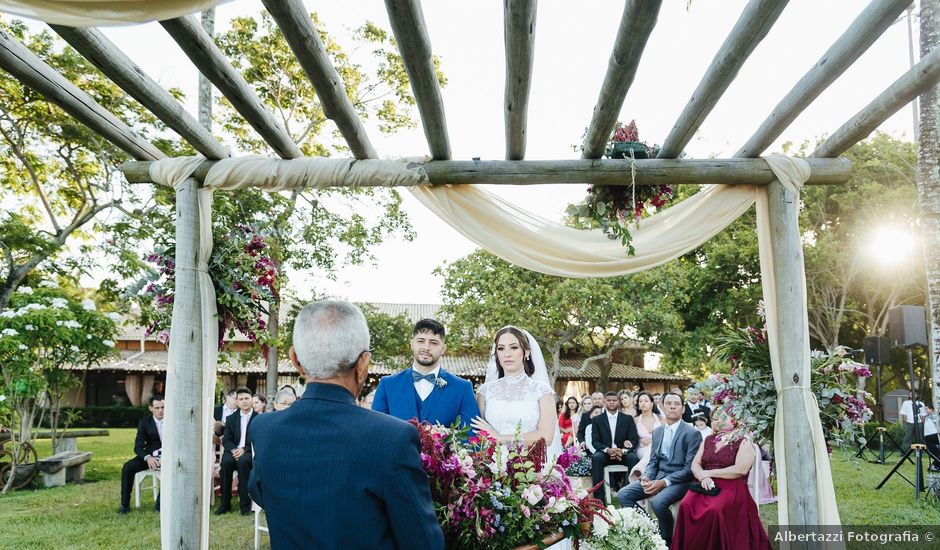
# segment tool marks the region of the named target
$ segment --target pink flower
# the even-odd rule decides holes
[[[527,506],[523,505],[521,507],[523,514],[527,519],[531,516],[531,512],[529,508]]]

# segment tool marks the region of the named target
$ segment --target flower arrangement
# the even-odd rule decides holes
[[[634,181],[630,186],[614,185],[592,185],[588,187],[586,199],[578,204],[570,205],[567,210],[568,215],[578,220],[586,221],[601,228],[612,239],[619,239],[626,248],[630,256],[636,252],[631,244],[632,238],[630,227],[636,227],[646,212],[652,208],[659,209],[666,205],[673,195],[672,186],[636,186]],[[631,121],[628,125],[624,126],[619,121],[604,153],[611,159],[621,158],[630,161],[637,159],[654,158],[658,153],[658,148],[639,141],[638,130],[635,121]]]
[[[469,437],[466,429],[421,423],[412,420],[412,424],[418,428],[422,445],[421,460],[430,480],[431,494],[448,549],[509,549],[524,544],[538,543],[549,537],[571,537],[576,540],[582,537],[581,524],[591,523],[598,512],[604,509],[602,503],[585,492],[577,493],[563,471],[577,459],[578,449],[569,449],[553,462],[547,462],[544,439],[528,449],[519,442],[503,446],[485,432]]]
[[[267,305],[278,297],[279,271],[270,253],[270,244],[267,238],[248,226],[240,225],[230,232],[215,237],[208,270],[216,295],[219,330],[219,347],[222,348],[226,332],[231,339],[237,329],[252,341],[264,340],[266,332]],[[142,310],[143,322],[147,326],[146,335],[156,334],[159,341],[168,344],[175,291],[175,247],[171,246],[161,252],[148,255],[145,259],[156,267],[155,274],[150,277],[142,292]]]
[[[759,442],[773,445],[777,396],[770,363],[770,353],[765,330],[749,327],[728,334],[720,339],[717,352],[719,357],[732,363],[732,371],[728,374],[714,374],[696,386],[700,389],[711,392],[713,402],[720,404],[738,430],[746,431]],[[812,352],[811,357],[811,373],[810,389],[818,401],[823,430],[829,440],[841,444],[864,443],[861,428],[871,418],[872,412],[865,400],[868,394],[855,388],[856,377],[871,377],[869,367],[851,360],[844,348],[840,347],[828,352]]]
[[[667,550],[666,543],[659,534],[657,525],[649,516],[635,508],[617,508],[610,506],[603,511],[596,515],[593,521],[591,535],[584,541],[582,546],[589,550]]]

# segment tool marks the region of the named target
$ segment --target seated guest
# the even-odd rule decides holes
[[[236,470],[239,476],[239,500],[241,515],[247,515],[251,514],[251,503],[248,492],[247,485],[252,466],[252,447],[249,429],[252,422],[258,415],[252,408],[252,392],[247,388],[243,387],[236,390],[236,402],[240,413],[230,415],[227,420],[222,439],[223,450],[220,463],[221,491],[221,505],[215,512],[216,516],[231,511],[231,496],[233,475]]]
[[[292,386],[286,386],[277,392],[274,397],[274,403],[273,407],[275,411],[280,411],[288,408],[293,404],[296,399],[296,394]]]
[[[663,398],[664,418],[665,424],[654,430],[649,464],[640,479],[621,489],[616,496],[623,507],[637,506],[639,501],[648,500],[659,522],[659,531],[667,546],[671,544],[673,532],[674,520],[669,507],[684,497],[693,478],[691,464],[702,442],[699,432],[681,420],[683,405],[682,395],[667,393]]]
[[[581,417],[579,423],[577,434],[577,440],[581,443],[582,449],[587,449],[585,431],[590,424],[593,417],[592,413],[598,410],[603,411],[604,399],[604,394],[601,392],[594,392],[589,398],[589,403],[583,404]],[[584,397],[581,402],[585,402]]]
[[[594,486],[604,480],[603,468],[612,465],[621,465],[631,469],[639,460],[636,453],[639,437],[633,417],[620,412],[620,401],[618,395],[614,392],[608,392],[605,396],[605,412],[592,419],[592,443],[595,451],[592,457],[592,482]],[[599,486],[595,493],[595,498],[603,498],[604,490]]]
[[[373,407],[374,399],[376,394],[376,390],[374,389],[360,398],[359,405],[360,407],[371,410]]]
[[[124,464],[121,475],[121,489],[119,514],[125,514],[129,512],[130,495],[135,475],[139,472],[146,470],[155,470],[160,468],[164,412],[164,398],[160,396],[153,396],[148,407],[152,415],[140,420],[135,440],[134,452],[136,456]],[[159,496],[155,507],[159,511]]]
[[[236,402],[236,389],[231,389],[225,394],[224,403],[218,406],[214,409],[214,420],[224,424],[227,419],[230,415],[238,410]]]
[[[695,388],[692,388],[689,392],[689,397],[684,409],[682,419],[685,422],[692,424],[693,422],[693,415],[699,413],[703,415],[706,420],[706,424],[710,424],[710,412],[709,408],[702,404],[703,395],[702,391]]]
[[[395,417],[358,407],[355,400],[367,378],[371,358],[369,330],[361,310],[349,302],[323,301],[306,305],[296,317],[290,359],[308,381],[306,392],[289,410],[257,418],[255,428],[256,461],[249,484],[253,500],[265,509],[272,549],[317,548],[337,548],[435,550],[444,548],[443,534],[436,518],[427,477],[421,463],[419,434],[415,427]]]
[[[645,471],[650,459],[652,444],[652,434],[656,428],[662,425],[662,420],[660,416],[652,412],[653,400],[652,395],[645,391],[640,391],[636,397],[637,407],[639,410],[638,414],[634,418],[639,437],[639,445],[637,449],[638,463],[631,469],[630,476],[630,481],[639,479]]]
[[[252,408],[257,414],[261,414],[266,412],[267,404],[267,398],[263,395],[259,393],[255,393],[252,398]]]
[[[697,413],[692,416],[692,422],[695,429],[701,433],[703,441],[712,433],[712,429],[707,425],[707,421],[704,415]]]
[[[706,438],[693,459],[691,470],[703,490],[718,489],[718,493],[714,495],[691,491],[686,494],[679,508],[672,549],[718,550],[728,548],[770,549],[771,545],[760,519],[757,506],[752,497],[747,484],[747,478],[756,458],[753,444],[747,439],[732,431],[726,415],[719,410],[713,419],[714,433]]]
[[[577,424],[579,420],[579,403],[577,398],[572,396],[567,398],[565,402],[565,407],[559,416],[559,426],[562,436],[562,441],[563,447],[567,448],[573,444],[575,439],[574,435],[577,431]]]

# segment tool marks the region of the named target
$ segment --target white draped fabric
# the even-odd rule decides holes
[[[0,0],[0,12],[41,20],[48,23],[76,27],[88,27],[130,24],[171,19],[212,8],[229,0]]]
[[[811,428],[816,474],[819,524],[840,525],[826,446],[819,418],[819,408],[809,388],[810,364],[805,279],[785,282],[789,285],[800,284],[803,338],[798,383],[782,380],[781,349],[780,332],[771,230],[769,219],[767,186],[706,186],[698,194],[644,220],[632,232],[637,255],[629,257],[620,243],[597,231],[577,230],[537,216],[474,185],[424,185],[428,178],[418,162],[305,159],[287,162],[254,157],[220,160],[213,166],[205,180],[205,188],[232,189],[255,185],[273,190],[305,186],[318,187],[347,184],[408,186],[419,200],[470,240],[508,261],[538,272],[567,277],[593,277],[622,275],[658,266],[698,247],[734,221],[756,203],[761,265],[772,364],[778,395],[791,390],[799,394]],[[799,202],[799,190],[811,172],[805,160],[771,155],[765,159],[794,202]],[[787,413],[782,406],[778,407],[775,440],[777,470],[780,476],[779,523],[789,524],[786,483],[786,460],[783,435],[787,424]],[[191,173],[202,158],[178,158],[159,160],[151,165],[151,176],[156,183],[173,184],[168,172]],[[202,230],[211,248],[211,237],[205,234],[211,226],[208,204],[200,204],[203,211]],[[214,304],[204,304],[204,328],[214,316]],[[214,372],[214,363],[202,370]],[[797,260],[802,273],[802,255]],[[207,275],[204,284],[212,288]],[[211,394],[207,393],[207,403],[211,403]]]

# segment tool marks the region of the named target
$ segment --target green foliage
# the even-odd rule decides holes
[[[666,333],[679,330],[679,319],[671,305],[676,288],[674,279],[660,277],[668,268],[622,277],[590,279],[570,279],[535,273],[509,263],[486,251],[479,250],[435,271],[445,279],[441,289],[444,303],[442,311],[450,320],[452,336],[448,336],[449,347],[489,352],[492,336],[500,327],[510,324],[528,329],[556,360],[565,349],[591,355],[601,353],[619,341],[635,337],[655,346]]]
[[[370,304],[364,303],[359,305],[367,321],[370,331],[373,362],[397,369],[402,369],[410,366],[411,351],[408,344],[414,324],[403,314],[393,316],[380,312]]]
[[[100,220],[99,213],[118,207],[133,215],[146,215],[146,197],[128,185],[117,169],[127,155],[5,72],[0,72],[0,202],[9,207],[0,216],[0,251],[5,259],[0,272],[0,308],[5,307],[10,295],[41,262],[54,258],[58,261],[46,270],[69,271],[92,265],[96,259],[85,252],[64,259],[60,257],[70,241],[81,242],[89,238]],[[63,47],[48,30],[31,35],[23,22],[0,20],[0,29],[23,43],[54,69],[79,87],[145,139],[155,139],[163,128],[154,117],[105,77],[89,62],[68,47]],[[156,140],[157,145],[169,150],[175,146],[172,142]]]

